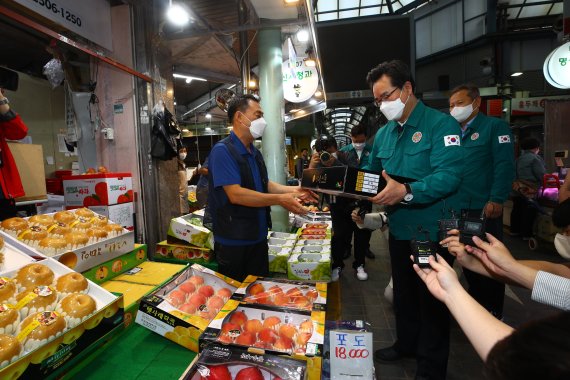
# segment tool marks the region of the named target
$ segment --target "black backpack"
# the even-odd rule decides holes
[[[154,113],[151,142],[151,156],[161,160],[170,160],[177,156],[178,147],[177,142],[177,138],[181,132],[177,122],[173,115],[165,108],[163,112]]]

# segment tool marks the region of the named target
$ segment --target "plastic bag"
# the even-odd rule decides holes
[[[44,65],[43,69],[43,73],[47,78],[52,87],[55,88],[61,84],[65,78],[65,76],[61,61],[53,57],[49,62]]]

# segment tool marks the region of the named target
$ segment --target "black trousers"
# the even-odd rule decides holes
[[[17,210],[14,199],[7,199],[5,198],[0,194],[0,221],[2,221],[9,218],[17,216]],[[0,188],[0,193],[1,193],[2,190]]]
[[[354,233],[354,261],[352,265],[354,269],[361,265],[365,265],[365,255],[369,247],[369,242],[372,231],[364,229],[359,229],[356,224],[352,219],[351,215],[355,206],[353,201],[345,198],[337,198],[335,203],[330,204],[333,235],[331,240],[332,268],[344,268],[344,264],[343,257],[346,250],[350,248],[350,242]]]
[[[503,283],[463,268],[463,272],[469,285],[469,294],[479,303],[497,318],[502,319],[504,302],[505,284]],[[487,219],[486,224],[486,231],[494,236],[501,241],[503,241],[503,220],[502,215],[500,217]],[[479,216],[481,210],[475,211]]]
[[[513,207],[511,215],[511,232],[515,233],[519,233],[524,237],[533,237],[533,225],[538,213],[538,211],[536,207],[532,205],[530,201],[520,196],[513,197]]]
[[[268,247],[267,240],[253,245],[241,246],[231,246],[215,243],[214,251],[218,262],[218,272],[235,280],[242,282],[249,275],[253,275],[265,277],[269,275],[268,264]]]
[[[397,240],[390,234],[389,246],[391,261],[394,297],[394,308],[396,320],[396,330],[397,340],[393,347],[399,352],[405,354],[415,354],[417,362],[417,375],[426,377],[432,380],[445,379],[446,375],[449,350],[449,312],[445,305],[430,294],[426,286],[415,272],[410,259],[411,251],[409,240]],[[445,248],[440,248],[440,254],[451,266],[454,259]]]

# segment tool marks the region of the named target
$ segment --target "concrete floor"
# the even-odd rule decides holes
[[[341,319],[346,320],[362,319],[371,323],[374,337],[374,349],[390,346],[395,340],[395,319],[391,304],[384,298],[384,290],[390,279],[390,263],[386,239],[380,231],[374,231],[371,241],[371,249],[376,255],[376,260],[367,260],[368,281],[357,280],[351,267],[352,259],[347,259],[345,263],[346,267],[340,278],[341,308]],[[483,378],[481,361],[465,336],[454,320],[452,320],[451,335],[451,347],[447,380],[476,380]],[[536,303],[530,299],[530,291],[516,287],[507,286],[504,311],[504,321],[514,327],[529,320],[554,313],[556,309]],[[525,242],[505,235],[505,243],[517,259],[531,259],[561,262],[562,258],[556,254],[552,243],[541,242],[538,250],[530,252]],[[375,363],[377,380],[389,380],[414,379],[416,364],[414,359],[406,359],[395,363]]]

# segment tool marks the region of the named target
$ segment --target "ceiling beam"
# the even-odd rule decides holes
[[[295,25],[306,25],[308,21],[301,19],[292,19],[272,21],[261,19],[259,24],[249,24],[238,26],[234,26],[229,28],[218,30],[210,29],[188,30],[182,32],[167,34],[163,37],[167,40],[174,40],[195,37],[216,34],[216,33],[223,34],[266,28],[281,27]]]

